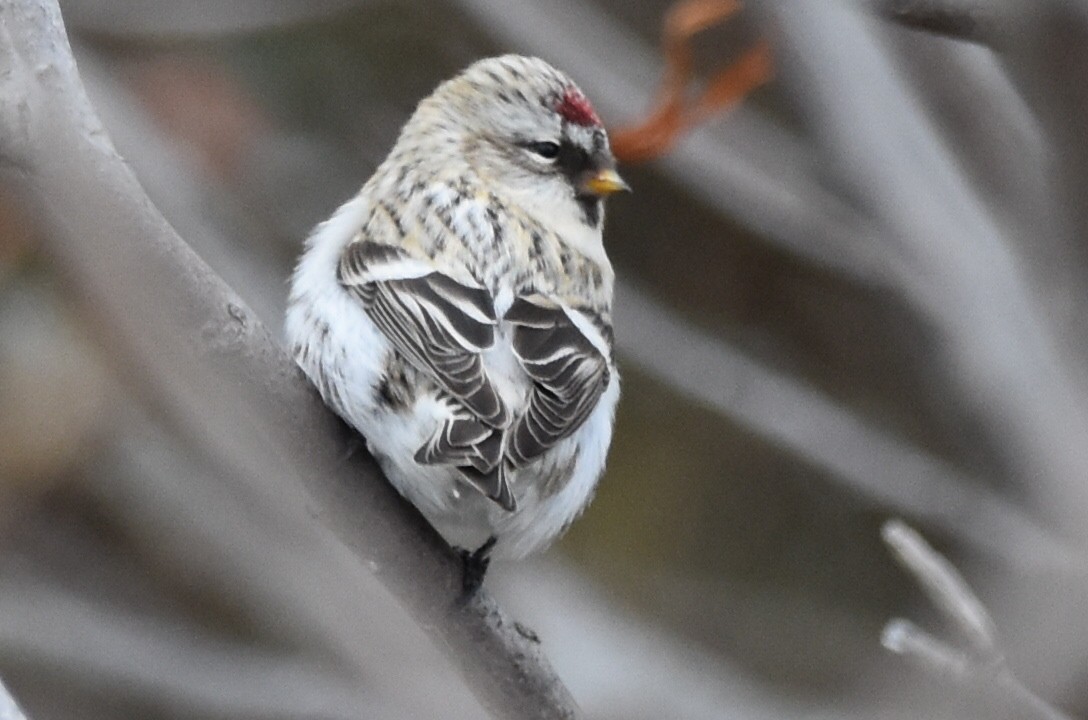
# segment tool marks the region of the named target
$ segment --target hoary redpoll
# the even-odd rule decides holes
[[[614,273],[602,245],[602,197],[627,187],[616,172],[606,133],[588,100],[568,77],[541,60],[510,55],[476,62],[420,103],[388,156],[360,192],[310,235],[293,278],[285,329],[295,357],[329,406],[360,432],[390,480],[454,546],[480,549],[466,558],[466,583],[480,581],[490,553],[515,558],[544,547],[565,530],[590,500],[605,462],[619,390],[613,355],[611,312]]]

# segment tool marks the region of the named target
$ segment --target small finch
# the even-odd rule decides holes
[[[516,558],[545,547],[568,527],[590,500],[604,467],[620,385],[613,358],[612,305],[614,274],[602,244],[603,197],[628,187],[617,173],[605,129],[585,96],[567,76],[539,59],[511,55],[479,61],[439,87],[418,105],[389,155],[358,194],[311,234],[294,274],[285,329],[296,360],[315,384],[327,404],[361,433],[395,488],[416,506],[449,543],[464,549],[466,591],[478,588],[491,555]]]

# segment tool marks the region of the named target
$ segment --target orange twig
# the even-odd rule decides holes
[[[617,129],[612,134],[612,146],[617,158],[627,162],[645,161],[660,156],[669,150],[683,133],[715,113],[736,103],[756,88],[769,80],[773,73],[773,63],[769,44],[764,41],[745,52],[738,60],[717,73],[694,99],[688,99],[686,90],[695,75],[691,39],[694,35],[724,21],[740,9],[738,0],[685,0],[671,7],[664,21],[663,53],[666,63],[666,73],[653,110],[640,125]]]

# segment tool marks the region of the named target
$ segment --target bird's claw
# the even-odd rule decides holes
[[[458,552],[461,558],[463,566],[462,573],[462,598],[468,599],[474,596],[482,586],[490,561],[490,554],[496,543],[496,538],[492,536],[473,552],[459,547]]]

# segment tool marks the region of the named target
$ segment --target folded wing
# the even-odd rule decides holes
[[[515,419],[494,388],[483,365],[482,353],[494,345],[498,323],[489,291],[453,279],[396,247],[363,240],[348,245],[339,263],[339,281],[359,298],[371,319],[408,363],[429,375],[445,393],[457,401],[454,415],[416,454],[417,463],[454,465],[471,484],[508,511],[517,508],[507,480],[509,470],[531,463],[581,427],[593,411],[610,380],[611,338],[603,319],[587,311],[567,308],[553,299],[538,295],[518,297],[501,321],[511,326],[514,353],[533,383],[524,412]]]
[[[490,381],[480,354],[494,344],[497,321],[492,298],[485,289],[459,282],[395,247],[362,240],[347,246],[339,264],[339,282],[359,298],[371,319],[403,357],[417,369],[427,373],[443,391],[456,400],[460,410],[415,455],[419,463],[456,465],[470,482],[501,505],[513,510],[514,504],[501,463],[502,430],[510,424],[510,413]]]
[[[493,427],[504,427],[509,421],[508,411],[489,380],[483,366],[481,353],[494,344],[496,320],[491,296],[485,289],[464,284],[434,270],[421,261],[412,259],[398,248],[359,240],[348,246],[341,259],[339,274],[341,284],[357,294],[371,318],[400,354],[417,368],[428,372],[446,392],[459,400],[482,421]]]
[[[610,341],[605,324],[588,312],[571,310],[540,295],[517,298],[503,320],[514,325],[513,348],[522,365],[534,382],[526,411],[514,423],[507,443],[506,456],[515,467],[527,464],[580,428],[596,406],[610,380],[609,359],[611,352]]]

